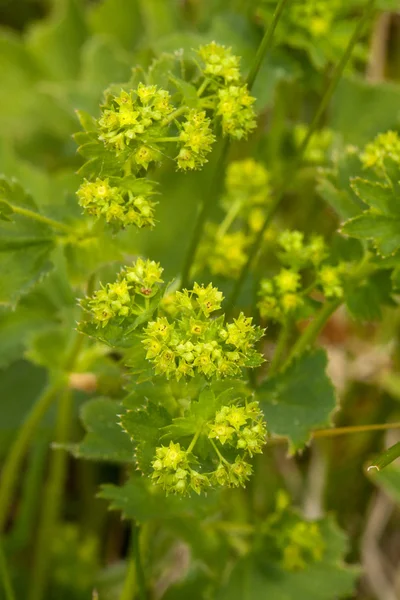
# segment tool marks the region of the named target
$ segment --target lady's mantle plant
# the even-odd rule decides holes
[[[64,170],[73,160],[67,151],[49,189],[52,205],[36,193],[34,200],[15,181],[0,180],[2,282],[0,302],[14,308],[0,318],[11,338],[33,320],[34,324],[19,346],[27,349],[24,358],[50,374],[47,387],[23,422],[1,473],[0,524],[7,552],[15,549],[17,574],[34,529],[32,580],[21,588],[30,600],[58,597],[80,600],[98,587],[100,599],[120,595],[95,579],[100,555],[96,539],[105,519],[89,503],[97,476],[123,482],[102,485],[100,495],[132,522],[132,547],[121,597],[195,597],[204,600],[263,597],[316,600],[350,597],[357,573],[342,562],[347,552],[345,540],[330,518],[308,520],[293,510],[282,487],[288,487],[299,504],[313,484],[307,452],[292,465],[297,478],[286,473],[277,444],[287,439],[290,454],[304,449],[313,436],[328,436],[337,405],[333,387],[326,374],[327,358],[324,348],[311,349],[330,316],[343,304],[357,321],[380,320],[386,307],[395,307],[399,281],[399,229],[400,143],[397,131],[387,131],[359,148],[344,146],[338,126],[330,129],[328,102],[355,48],[354,70],[365,58],[362,30],[372,14],[371,3],[361,12],[358,3],[292,0],[262,1],[249,10],[234,35],[244,36],[243,62],[227,47],[209,40],[218,33],[230,38],[231,17],[200,26],[196,41],[188,47],[192,23],[181,40],[187,50],[158,56],[147,69],[124,69],[126,82],[110,84],[96,117],[78,110],[83,130],[74,136],[86,163],[79,169],[80,185],[71,171],[66,184]],[[146,258],[148,247],[136,230],[161,228],[150,234],[151,256],[159,255],[166,230],[180,255],[184,240],[174,238],[157,206],[167,189],[171,165],[176,172],[171,195],[184,203],[200,197],[200,212],[189,216],[194,228],[181,277],[175,260],[163,255],[160,263]],[[17,480],[38,424],[54,401],[58,401],[55,451],[51,456],[39,522],[34,528],[29,495],[39,488],[46,460],[40,445],[27,457],[27,484],[19,494]],[[115,463],[109,470],[80,471],[79,498],[67,508],[85,524],[85,534],[61,517],[67,467],[66,448],[79,458]],[[46,84],[47,104],[70,96],[72,88],[84,106],[96,106],[86,95],[97,77],[83,81],[97,50],[101,58],[107,35],[84,47],[78,61],[82,82],[58,89],[54,71]],[[81,416],[85,434],[80,443],[71,444],[74,390],[97,395],[82,405]],[[176,38],[168,34],[139,49],[142,62]],[[38,180],[41,195],[47,188],[34,169],[23,164],[19,171],[31,187]],[[189,566],[176,583],[171,557],[177,549]],[[266,31],[252,66],[248,64],[253,46],[248,31],[258,36],[264,26]],[[113,520],[112,557],[122,556],[118,544],[125,534]],[[310,125],[294,122],[306,115],[319,95],[320,105]],[[96,15],[91,25],[108,31],[104,19],[112,0],[90,10],[104,10],[101,28]],[[350,40],[345,33],[359,10],[362,18]],[[28,42],[36,49],[55,37],[44,35]],[[251,90],[261,68],[266,76],[257,80],[260,98],[253,97]],[[185,3],[178,10],[201,11],[200,3]],[[193,175],[211,162],[215,175]],[[322,198],[334,209],[318,214]],[[58,45],[39,68],[58,56]],[[63,192],[79,187],[73,201]],[[17,139],[27,153],[32,141]],[[322,114],[326,115],[327,128],[318,129]],[[5,568],[0,549],[1,577]]]

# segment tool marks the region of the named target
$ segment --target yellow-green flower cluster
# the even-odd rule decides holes
[[[152,462],[152,479],[168,493],[183,494],[189,494],[192,490],[199,494],[209,488],[226,487],[244,487],[252,472],[252,467],[247,461],[247,457],[262,452],[262,448],[266,442],[266,425],[261,411],[257,402],[251,402],[243,406],[230,405],[222,407],[215,415],[213,419],[200,425],[200,429],[187,450],[178,443],[170,442],[168,446],[161,446],[156,448],[155,456]],[[204,436],[202,459],[195,454],[195,446],[200,435]],[[208,439],[209,451],[213,456],[213,460],[204,461],[205,444]],[[206,471],[212,463],[216,465],[215,469]],[[226,452],[230,460],[223,456],[221,451]]]
[[[150,163],[159,159],[159,152],[153,149],[150,140],[161,136],[163,130],[162,121],[172,113],[174,109],[168,91],[160,89],[153,85],[149,86],[140,83],[135,91],[121,91],[119,95],[111,95],[102,109],[102,115],[98,121],[99,131],[99,139],[109,146],[113,147],[117,154],[123,152],[128,149],[133,152],[136,163],[146,169]]]
[[[264,205],[270,197],[271,191],[271,185],[269,173],[262,163],[256,161],[252,158],[245,159],[232,162],[227,166],[225,183],[226,191],[224,201],[226,205],[239,201],[248,206],[260,205]]]
[[[238,276],[243,266],[247,260],[247,248],[251,240],[243,231],[235,231],[231,233],[218,234],[218,227],[211,223],[206,226],[205,234],[196,257],[196,269],[200,270],[207,268],[211,274],[229,278],[234,278]]]
[[[201,60],[201,70],[205,79],[199,90],[207,90],[209,94],[204,101],[204,105],[213,110],[220,116],[223,135],[239,139],[247,138],[248,134],[255,128],[256,124],[253,106],[255,100],[250,94],[247,86],[242,80],[239,69],[239,58],[233,55],[230,49],[212,42],[200,48],[199,53]]]
[[[295,270],[289,269],[281,269],[280,273],[271,279],[263,279],[260,284],[260,293],[261,299],[258,304],[260,315],[264,318],[269,318],[277,321],[281,321],[291,316],[295,315],[296,311],[303,305],[304,301],[300,292],[301,282],[301,277]]]
[[[362,165],[366,168],[374,168],[382,172],[384,168],[385,159],[389,158],[400,165],[400,137],[398,133],[394,131],[387,131],[387,132],[380,134],[371,142],[367,144],[361,156]]]
[[[138,228],[154,226],[154,211],[156,204],[151,198],[151,193],[136,194],[128,188],[110,185],[109,179],[97,179],[93,182],[85,180],[81,185],[77,193],[79,203],[89,214],[98,218],[102,217],[116,228],[124,227],[135,224]]]
[[[246,85],[240,86],[236,86],[231,85],[218,91],[218,96],[217,115],[221,117],[222,132],[225,136],[229,136],[239,140],[247,138],[248,134],[256,128],[256,123],[254,110],[252,106],[256,99],[250,95]]]
[[[184,495],[188,493],[192,490],[199,494],[210,485],[208,477],[203,475],[191,468],[190,463],[194,461],[192,455],[181,447],[179,443],[174,443],[171,441],[169,445],[156,448],[156,454],[155,458],[152,462],[153,471],[152,478],[156,484],[161,486],[167,493],[172,493]]]
[[[262,335],[262,330],[252,325],[252,319],[241,315],[231,323],[224,325],[224,317],[210,319],[211,313],[219,309],[223,298],[222,293],[210,285],[206,287],[195,284],[192,291],[176,292],[168,304],[168,310],[175,315],[171,323],[167,317],[159,317],[154,321],[150,322],[144,332],[143,344],[146,350],[146,358],[151,361],[157,374],[164,375],[168,379],[174,378],[178,380],[184,377],[194,377],[197,373],[211,379],[238,376],[244,367],[258,366],[262,361],[261,355],[254,349],[254,345]]]
[[[270,538],[270,543],[274,550],[274,557],[279,556],[279,560],[283,568],[288,571],[297,571],[302,570],[312,563],[319,562],[323,559],[325,549],[325,545],[319,523],[314,521],[306,521],[294,511],[290,509],[288,495],[281,490],[278,494],[276,511],[269,516],[263,526],[263,534]]]
[[[288,571],[295,571],[302,570],[307,567],[310,563],[318,562],[322,560],[324,549],[324,544],[319,526],[316,522],[299,521],[292,526],[285,529],[279,537],[279,543],[282,553],[282,558],[281,560],[283,568]]]
[[[285,230],[278,236],[277,241],[279,249],[278,255],[282,263],[296,269],[303,268],[307,266],[312,266],[317,267],[327,257],[327,250],[325,242],[322,236],[316,235],[312,235],[306,244],[304,240],[304,233],[294,230]]]
[[[203,166],[207,161],[206,155],[211,151],[211,147],[215,140],[215,138],[210,127],[211,123],[210,119],[206,117],[205,111],[198,111],[194,109],[189,112],[186,120],[182,125],[182,129],[179,138],[183,145],[176,159],[179,168],[183,170],[189,170],[197,169]]]
[[[241,77],[239,68],[240,58],[232,54],[231,49],[218,44],[214,41],[206,45],[199,48],[199,55],[204,64],[202,71],[207,78],[215,78],[219,81],[221,78],[224,83],[230,84],[240,81]]]
[[[266,442],[266,427],[262,413],[257,402],[253,402],[244,407],[238,406],[224,406],[216,413],[214,422],[209,425],[209,431],[208,435],[209,439],[216,439],[223,445],[227,445],[247,452],[251,457],[257,453],[262,453],[262,449]]]
[[[343,269],[341,265],[337,266],[325,265],[319,270],[318,275],[318,280],[324,294],[328,298],[341,298],[343,295],[343,276],[342,278]]]
[[[325,37],[330,32],[334,20],[340,6],[341,0],[293,0],[289,11],[284,11],[277,34],[279,41],[284,41],[290,45],[292,41],[294,46],[300,45],[302,38],[307,39],[319,39]],[[272,16],[272,10],[277,3],[272,0],[263,0],[259,14],[269,20]]]
[[[163,270],[157,262],[139,258],[132,267],[127,267],[120,273],[116,282],[107,284],[96,291],[92,297],[84,300],[81,305],[91,313],[92,321],[99,327],[104,327],[113,319],[118,319],[120,323],[127,318],[141,314],[146,310],[148,299],[154,296],[159,290],[159,285],[162,281],[161,277]]]

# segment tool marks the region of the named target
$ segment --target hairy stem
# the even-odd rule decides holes
[[[61,510],[62,494],[66,476],[68,455],[66,450],[56,449],[51,456],[48,481],[45,490],[37,540],[34,553],[35,559],[32,574],[32,578],[29,596],[29,600],[41,600],[45,597],[51,556],[52,542],[57,533],[56,530]],[[73,396],[71,390],[66,389],[60,397],[57,415],[55,442],[60,445],[68,442],[72,417]]]
[[[271,22],[263,37],[263,38],[257,52],[254,63],[247,78],[247,83],[250,90],[254,83],[262,63],[268,51],[271,47],[271,44],[276,27],[285,6],[288,0],[279,0]]]
[[[295,168],[301,160],[304,153],[307,148],[312,136],[317,128],[338,83],[351,56],[353,49],[361,35],[365,24],[370,17],[374,8],[375,0],[369,0],[369,1],[356,27],[344,53],[334,72],[332,79],[323,96],[319,106],[311,123],[307,134],[304,139],[294,163],[293,168]],[[236,281],[227,303],[227,311],[232,310],[238,298],[244,282],[251,268],[253,261],[261,246],[264,234],[272,219],[283,197],[287,187],[287,183],[284,183],[276,193],[271,203],[267,208],[263,224],[257,235],[249,252],[248,259]]]
[[[67,225],[59,222],[35,212],[29,209],[24,208],[10,204],[9,205],[14,213],[36,221],[48,225],[53,228],[64,232],[68,234],[75,234],[73,227]]]
[[[0,536],[0,576],[5,595],[5,600],[17,600],[13,589],[10,575],[3,545],[3,541]]]
[[[367,469],[369,471],[374,469],[378,471],[382,470],[384,468],[390,464],[400,456],[400,442],[398,442],[392,446],[381,453]]]
[[[0,493],[0,534],[4,530],[11,502],[16,487],[16,483],[21,471],[22,462],[30,442],[38,426],[63,385],[64,381],[61,379],[49,385],[35,403],[19,430],[16,438],[7,457],[2,470]]]

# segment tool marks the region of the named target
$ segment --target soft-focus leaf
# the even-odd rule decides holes
[[[105,398],[96,398],[85,403],[81,410],[81,417],[86,433],[84,439],[78,444],[68,446],[70,450],[76,457],[92,460],[98,460],[119,463],[126,463],[133,462],[133,453],[134,449],[128,436],[123,430],[120,425],[120,415],[123,409],[118,402]]]
[[[283,373],[271,378],[258,389],[258,397],[267,422],[269,432],[289,438],[291,452],[303,448],[309,439],[313,429],[329,425],[331,416],[336,407],[335,393],[331,382],[326,374],[327,359],[324,350],[309,351],[293,361]]]

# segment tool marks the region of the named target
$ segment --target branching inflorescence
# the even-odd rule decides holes
[[[86,131],[77,135],[81,153],[89,160],[80,171],[87,177],[78,191],[78,202],[88,213],[98,218],[103,217],[117,230],[133,224],[140,228],[154,226],[154,183],[146,176],[156,166],[167,160],[174,161],[178,169],[184,171],[201,169],[207,161],[218,133],[236,139],[246,138],[256,125],[253,107],[254,100],[242,78],[239,67],[240,59],[232,54],[230,49],[212,42],[198,49],[199,60],[194,63],[196,72],[192,82],[182,82],[191,89],[190,101],[180,90],[182,84],[171,75],[171,91],[152,84],[141,82],[135,87],[124,85],[117,94],[113,90],[106,92],[100,117],[96,120],[80,112],[81,122]]]

